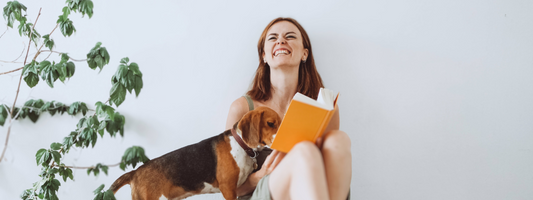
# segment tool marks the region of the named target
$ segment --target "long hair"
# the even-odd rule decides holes
[[[308,56],[305,63],[301,61],[299,67],[298,78],[297,91],[316,100],[317,98],[319,89],[323,86],[322,80],[315,66],[310,40],[304,28],[295,20],[291,18],[284,18],[280,17],[273,20],[267,25],[262,33],[257,46],[259,58],[259,65],[252,83],[252,88],[247,93],[252,99],[264,101],[270,99],[272,95],[271,91],[270,72],[270,68],[267,63],[264,62],[263,56],[266,37],[268,30],[276,23],[282,21],[287,21],[295,25],[301,33],[303,41],[304,48],[308,49]]]

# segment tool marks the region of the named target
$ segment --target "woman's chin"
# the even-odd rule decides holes
[[[272,68],[274,69],[291,68],[297,68],[299,67],[299,63],[298,62],[294,63],[296,62],[291,62],[287,60],[288,61],[283,61],[275,63],[271,64],[273,65],[268,65]]]
[[[272,66],[270,67],[275,70],[290,69],[298,69],[299,65],[289,64],[278,64],[280,65]]]

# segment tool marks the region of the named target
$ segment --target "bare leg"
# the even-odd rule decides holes
[[[271,193],[272,199],[276,200],[291,199],[322,200],[329,200],[324,165],[321,153],[315,144],[310,142],[300,142],[289,152],[270,175],[269,180],[269,188]]]
[[[325,136],[321,151],[325,168],[325,173],[326,173],[329,196],[331,200],[346,200],[350,186],[352,171],[351,142],[349,136],[344,132],[337,130],[328,132]]]

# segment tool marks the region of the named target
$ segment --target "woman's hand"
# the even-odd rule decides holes
[[[316,142],[316,146],[320,149],[322,149],[323,142],[323,138],[325,137],[320,137],[318,138],[317,138]]]
[[[266,175],[270,174],[276,167],[286,155],[286,153],[280,152],[277,150],[273,150],[271,154],[265,159],[265,161],[262,166],[261,169],[253,174],[255,176],[254,185],[258,185],[257,184],[261,178],[262,178]]]
[[[251,193],[255,188],[260,180],[266,175],[270,174],[285,156],[287,154],[276,150],[273,150],[270,155],[266,158],[260,170],[259,170],[254,173],[250,174],[250,175],[244,183],[238,188],[237,189],[237,194],[238,196],[242,196]]]

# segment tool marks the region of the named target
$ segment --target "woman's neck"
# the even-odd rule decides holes
[[[272,97],[268,100],[271,107],[278,109],[282,112],[284,112],[279,114],[284,114],[293,97],[297,91],[298,79],[298,75],[299,65],[294,67],[271,68],[270,77],[271,81],[272,93]]]

